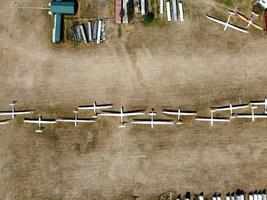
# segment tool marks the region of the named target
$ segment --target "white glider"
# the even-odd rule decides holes
[[[42,119],[42,118],[40,115],[38,119],[34,118],[26,118],[24,119],[24,123],[37,124],[38,124],[38,128],[35,131],[35,132],[40,133],[42,133],[44,128],[43,126],[42,128],[42,124],[56,124],[56,120],[54,119]]]
[[[120,117],[120,123],[119,127],[122,128],[126,127],[126,123],[128,123],[122,119],[125,117],[136,116],[140,115],[144,115],[144,112],[146,111],[142,110],[126,111],[125,112],[123,106],[122,108],[121,106],[120,111],[108,111],[106,110],[102,112],[104,113],[100,113],[99,116],[103,116],[116,117]]]
[[[237,113],[232,116],[231,118],[234,118],[232,119],[236,118],[247,119],[251,119],[253,123],[255,120],[256,119],[267,119],[267,114],[256,114],[254,113],[254,109],[258,108],[256,107],[258,106],[251,106],[251,114],[245,114],[241,113],[237,114]]]
[[[197,114],[196,112],[190,111],[182,111],[179,107],[176,111],[174,110],[163,110],[162,113],[168,115],[172,115],[177,116],[177,123],[175,124],[181,124],[180,120],[181,116],[196,116]]]
[[[153,108],[151,112],[149,112],[149,116],[152,118],[148,119],[136,119],[131,123],[133,124],[146,125],[150,125],[152,129],[153,127],[154,129],[154,125],[172,125],[175,123],[171,120],[158,119],[154,119],[154,116],[156,116],[156,111],[155,113]]]
[[[215,113],[214,112],[226,111],[230,111],[230,115],[232,116],[234,110],[243,109],[250,107],[250,105],[248,104],[241,104],[233,105],[230,101],[229,106],[215,107],[213,107],[211,108],[211,112]]]
[[[78,118],[78,110],[74,110],[73,112],[74,114],[74,118],[60,118],[55,121],[59,122],[74,123],[75,127],[76,125],[77,127],[78,123],[92,123],[96,122],[96,120],[91,118]]]
[[[223,29],[225,32],[228,27],[240,32],[247,33],[249,32],[245,29],[229,23],[230,21],[231,16],[235,15],[235,12],[230,10],[229,11],[230,14],[226,22],[223,21],[214,17],[207,15],[205,16],[209,19],[215,22],[224,26],[224,29]]]
[[[211,112],[211,117],[196,117],[195,120],[198,121],[210,122],[210,125],[213,126],[214,122],[230,122],[230,119],[228,118],[214,118],[213,116],[213,112]]]
[[[94,114],[93,118],[94,117],[96,118],[98,114],[97,111],[98,110],[108,109],[112,108],[113,104],[99,104],[99,106],[96,102],[96,100],[93,105],[83,105],[78,107],[78,110],[93,110]]]
[[[260,101],[251,101],[250,104],[252,106],[264,106],[265,110],[265,114],[267,114],[267,98],[264,99],[266,100]]]
[[[11,111],[0,111],[0,116],[12,116],[13,120],[14,119],[16,115],[26,115],[31,114],[35,111],[33,110],[23,110],[17,111],[16,108],[16,101],[14,101],[10,104],[8,104],[12,107]]]

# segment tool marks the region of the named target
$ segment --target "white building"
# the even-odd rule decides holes
[[[263,7],[265,9],[267,9],[267,0],[258,0],[258,2],[262,8]]]

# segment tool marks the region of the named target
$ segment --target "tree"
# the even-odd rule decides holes
[[[128,0],[127,5],[127,13],[129,23],[133,18],[134,16],[134,4],[133,0]]]

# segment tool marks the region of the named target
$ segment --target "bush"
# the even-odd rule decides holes
[[[154,17],[155,17],[153,12],[149,12],[144,18],[144,19],[143,23],[146,25],[148,25],[152,23],[154,19]]]

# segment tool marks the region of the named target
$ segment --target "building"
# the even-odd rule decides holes
[[[258,0],[258,2],[262,8],[263,7],[265,9],[267,9],[267,0]]]
[[[75,13],[75,3],[74,1],[70,1],[66,2],[61,0],[55,0],[49,4],[50,8],[50,9],[49,13],[54,15],[54,26],[52,36],[52,41],[55,43],[57,43],[61,41],[62,37],[61,38],[62,31],[63,15],[67,14],[68,15],[74,15]]]

